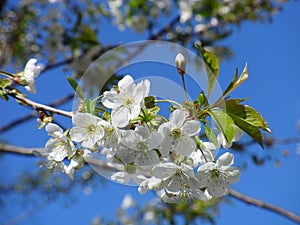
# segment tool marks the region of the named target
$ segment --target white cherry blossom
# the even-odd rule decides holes
[[[213,197],[220,197],[228,194],[228,190],[229,184],[235,183],[239,180],[240,174],[240,170],[235,167],[231,167],[234,161],[234,157],[233,154],[226,152],[218,158],[217,162],[208,162],[199,167],[196,176],[201,184],[201,188],[207,188],[207,192]]]
[[[150,83],[148,80],[144,80],[137,84],[135,84],[134,80],[130,75],[126,75],[123,79],[118,82],[118,91],[114,88],[109,91],[104,92],[102,100],[103,105],[108,108],[112,110],[111,114],[112,120],[112,125],[115,127],[123,127],[127,126],[130,120],[135,118],[139,115],[141,111],[141,107],[143,106],[143,100],[149,93],[150,87]]]
[[[25,87],[26,90],[31,93],[36,93],[35,84],[35,78],[39,75],[43,68],[44,67],[40,64],[41,65],[36,65],[37,61],[37,59],[31,58],[26,64],[24,70],[23,75],[27,84]]]
[[[82,142],[82,147],[93,149],[98,141],[102,139],[104,136],[104,130],[100,123],[102,119],[96,116],[92,115],[88,113],[77,113],[72,117],[72,121],[75,126],[70,130],[70,134],[71,138],[74,142]]]
[[[51,123],[46,126],[46,130],[50,136],[53,136],[47,142],[45,146],[45,147],[47,154],[47,158],[48,160],[52,160],[60,162],[64,160],[67,157],[71,157],[76,153],[76,149],[74,145],[70,139],[64,134],[62,129],[57,125],[52,123]]]
[[[189,156],[192,152],[196,150],[196,144],[192,137],[199,133],[200,129],[200,124],[197,120],[192,120],[186,121],[185,110],[183,109],[177,109],[170,115],[169,122],[163,124],[159,127],[158,132],[163,136],[163,140],[160,146],[160,151],[163,156],[168,156],[170,151],[173,151],[180,154],[184,156]]]

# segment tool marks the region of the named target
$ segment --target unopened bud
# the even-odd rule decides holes
[[[175,63],[179,74],[182,75],[184,75],[186,68],[186,60],[184,56],[180,53],[178,53],[175,59]]]

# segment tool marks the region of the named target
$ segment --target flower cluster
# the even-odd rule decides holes
[[[127,75],[122,79],[109,91],[104,92],[100,103],[105,107],[106,114],[94,114],[87,112],[76,112],[72,119],[74,126],[65,132],[55,124],[47,124],[46,129],[51,137],[46,144],[44,156],[48,159],[46,166],[50,169],[57,167],[73,178],[75,171],[81,168],[91,155],[97,152],[106,158],[105,162],[107,167],[111,168],[114,172],[109,179],[125,184],[136,184],[140,193],[144,193],[150,190],[156,191],[164,202],[176,202],[186,198],[192,198],[204,200],[228,194],[228,185],[236,182],[239,178],[240,172],[238,168],[232,167],[233,161],[233,155],[227,152],[215,160],[215,154],[220,146],[227,147],[231,145],[221,133],[217,137],[218,143],[207,142],[201,140],[199,134],[201,130],[200,120],[191,118],[189,109],[183,106],[174,106],[168,120],[159,114],[158,106],[147,107],[145,99],[149,98],[150,83],[147,79],[136,84],[131,76]],[[235,141],[240,137],[240,132],[235,132],[236,136]]]

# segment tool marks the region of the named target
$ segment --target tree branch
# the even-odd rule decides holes
[[[267,203],[257,199],[250,197],[232,189],[230,189],[229,193],[231,197],[232,197],[243,202],[272,212],[282,216],[298,224],[300,224],[300,217],[292,212],[289,211],[271,204]],[[14,154],[21,154],[23,155],[34,156],[33,151],[40,151],[40,152],[44,151],[44,148],[27,148],[14,146],[6,144],[0,144],[0,152],[6,152]],[[100,166],[98,167],[109,169],[113,169],[101,161],[94,159],[90,159],[89,163],[95,166]]]
[[[62,110],[54,108],[54,107],[49,106],[35,102],[24,97],[12,91],[8,90],[8,95],[9,95],[14,98],[29,106],[30,106],[35,110],[42,110],[50,112],[57,114],[59,114],[68,117],[72,117],[74,113],[72,112]]]
[[[297,215],[289,211],[279,207],[273,205],[254,198],[248,196],[238,192],[232,189],[230,189],[229,194],[234,198],[241,201],[254,206],[267,210],[280,215],[298,224],[300,224],[300,217]]]
[[[37,115],[36,111],[35,110],[30,113],[21,117],[6,124],[1,127],[0,128],[0,133],[4,132],[16,126],[33,118]],[[67,102],[72,99],[73,99],[74,95],[72,92],[71,94],[67,95],[64,97],[54,101],[49,104],[49,106],[54,107],[60,106],[61,105]]]

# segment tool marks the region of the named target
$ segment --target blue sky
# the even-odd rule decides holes
[[[300,113],[299,89],[300,79],[298,65],[299,65],[300,39],[300,2],[291,2],[286,5],[283,11],[275,16],[272,24],[244,23],[240,28],[236,28],[232,36],[223,42],[232,48],[235,56],[221,64],[219,83],[224,89],[230,81],[237,66],[241,72],[246,62],[248,63],[249,79],[233,93],[235,97],[248,97],[247,103],[261,112],[269,124],[274,136],[280,138],[300,136],[296,126]],[[248,162],[248,169],[242,172],[241,180],[233,186],[236,190],[262,200],[290,210],[300,215],[300,183],[297,172],[300,171],[300,156],[296,154],[297,144],[282,146],[269,150],[263,150],[257,145],[251,146],[251,150],[263,155],[271,154],[273,159],[260,168]],[[93,190],[92,194],[86,196],[80,188],[75,192],[77,200],[71,205],[66,207],[61,199],[44,207],[23,224],[38,224],[42,225],[55,224],[89,224],[93,217],[102,215],[109,220],[114,218],[116,209],[120,206],[123,197],[126,193],[130,193],[141,203],[149,201],[153,195],[140,196],[135,187],[127,187],[108,181],[106,186]],[[221,206],[220,214],[216,219],[218,224],[246,225],[259,224],[289,225],[294,223],[272,213],[233,200],[234,204]],[[43,146],[48,137],[45,131],[35,129],[36,122],[34,120],[2,134],[1,138],[13,144],[29,147]],[[52,71],[38,79],[38,95],[29,97],[38,101],[48,102],[72,91],[63,77],[58,72]],[[19,156],[8,155],[3,157],[0,166],[2,175],[0,179],[12,179],[17,174],[24,169],[31,171],[39,169],[36,165],[36,159]],[[30,110],[22,108],[11,101],[11,105],[0,102],[0,126],[22,114],[30,112]],[[11,203],[0,214],[0,223],[7,219],[18,215],[24,211],[17,199],[12,199]],[[287,158],[282,157],[279,151],[283,149],[287,149],[291,155]],[[276,168],[273,161],[276,156],[281,160],[281,166]],[[237,155],[237,166],[240,161],[247,160],[245,156]],[[70,111],[71,104],[67,104],[63,108]],[[53,80],[59,84],[54,87]],[[70,125],[70,120],[65,123]]]

